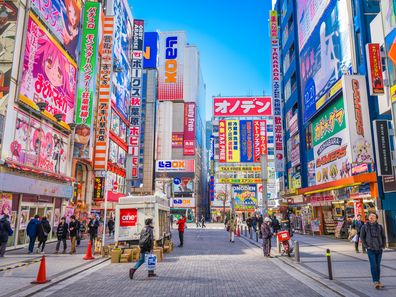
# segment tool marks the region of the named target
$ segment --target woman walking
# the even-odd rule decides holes
[[[48,236],[51,231],[51,227],[46,217],[44,217],[46,216],[42,217],[41,221],[37,228],[37,236],[39,243],[37,249],[37,253],[39,253],[40,251],[40,246],[42,255],[44,252],[45,245],[48,238]]]

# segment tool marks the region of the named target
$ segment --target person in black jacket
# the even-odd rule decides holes
[[[71,243],[71,247],[70,252],[71,255],[75,253],[76,253],[76,244],[78,228],[79,227],[77,223],[76,218],[73,214],[71,217],[71,220],[69,224],[69,231]]]
[[[109,235],[109,236],[113,235],[114,237],[114,231],[115,223],[113,219],[114,218],[110,218],[108,221],[107,225],[109,230],[108,229]]]
[[[369,217],[369,221],[360,229],[360,234],[364,248],[366,248],[370,264],[371,271],[373,283],[375,288],[378,289],[385,287],[380,281],[380,271],[382,256],[383,249],[385,248],[386,240],[384,229],[377,221],[379,216],[375,213],[370,213]]]
[[[263,248],[264,256],[270,258],[271,258],[270,251],[271,253],[271,241],[273,234],[270,227],[272,222],[271,223],[271,219],[268,217],[266,217],[261,227],[261,230],[263,242]]]
[[[362,220],[361,216],[359,213],[357,216],[357,219],[352,222],[351,228],[356,230],[356,235],[358,236],[354,239],[357,240],[353,243],[355,243],[355,249],[356,253],[359,253],[359,245],[361,229],[363,227],[364,223]],[[366,252],[364,247],[362,243],[362,250],[364,254]]]
[[[9,217],[8,215],[4,215],[2,219],[0,219],[0,257],[4,257],[5,252],[9,236],[12,236],[13,232],[13,231],[11,228],[9,221]]]
[[[67,246],[66,238],[67,240],[68,229],[68,225],[66,222],[64,217],[62,217],[57,229],[57,239],[56,252],[54,253],[58,254],[59,252],[60,243],[63,242],[63,254],[67,253],[66,252]]]
[[[39,243],[37,248],[37,252],[40,252],[40,246],[41,248],[41,253],[44,253],[44,250],[48,236],[51,231],[51,227],[49,222],[45,216],[41,219],[40,223],[37,228],[37,236]]]
[[[88,231],[90,235],[90,237],[91,245],[94,246],[95,240],[97,236],[98,233],[99,221],[93,214],[88,224]]]

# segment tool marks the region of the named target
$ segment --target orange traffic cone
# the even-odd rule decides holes
[[[238,231],[237,236],[240,237],[241,235],[241,231],[239,225],[238,227]]]
[[[91,260],[95,259],[92,255],[92,248],[91,241],[88,241],[88,246],[86,251],[86,255],[82,258],[85,260]]]
[[[48,282],[51,281],[47,279],[46,276],[46,266],[45,257],[43,254],[41,261],[40,260],[40,265],[36,281],[33,281],[30,283],[35,284],[43,284]]]

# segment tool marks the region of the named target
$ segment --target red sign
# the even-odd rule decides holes
[[[175,133],[172,133],[172,148],[183,148],[183,142],[184,138],[183,135],[185,135],[181,132],[182,133],[177,132],[173,132]]]
[[[215,116],[268,116],[272,115],[272,97],[249,97],[237,98],[219,97],[214,99],[214,108],[213,108]]]
[[[137,222],[137,209],[120,209],[120,227],[125,227],[136,226]]]
[[[384,83],[382,69],[382,63],[380,53],[380,44],[367,44],[367,58],[369,66],[369,83],[370,95],[384,94]]]
[[[195,155],[195,143],[196,111],[196,107],[195,103],[188,102],[190,103],[184,103],[184,138],[183,143],[184,151],[183,155]]]
[[[113,191],[117,192],[118,190],[118,183],[119,182],[115,181],[113,183]]]
[[[266,124],[266,120],[255,120],[254,123],[254,162],[260,162],[262,154],[263,155],[267,155],[267,139]]]
[[[226,162],[226,121],[224,120],[220,120],[219,123],[219,161],[222,162]]]

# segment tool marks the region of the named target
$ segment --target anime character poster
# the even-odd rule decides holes
[[[123,0],[115,0],[114,3],[115,19],[114,17],[115,27],[114,35],[113,56],[114,66],[115,72],[112,77],[113,85],[111,97],[117,108],[126,119],[128,118],[128,112],[130,104],[131,95],[131,78],[132,76],[130,63],[132,58],[131,46],[132,40],[132,18],[127,11],[129,11]]]
[[[45,28],[34,15],[30,12],[27,27],[27,38],[23,61],[22,82],[21,80],[20,95],[21,99],[26,99],[35,102],[47,102],[46,110],[52,114],[62,114],[65,122],[69,123],[74,121],[74,109],[76,86],[76,64],[51,36]]]
[[[2,217],[5,215],[11,216],[12,208],[12,194],[8,193],[0,193],[0,207],[1,205],[0,212],[0,217]]]
[[[257,186],[255,185],[232,185],[232,194],[234,197],[234,209],[237,210],[255,210],[258,204],[257,197]]]
[[[53,226],[56,227],[58,226],[61,218],[60,211],[60,209],[55,209],[54,212],[54,219]]]
[[[33,9],[50,30],[53,35],[55,35],[58,40],[75,61],[77,61],[78,53],[78,47],[80,35],[80,27],[82,11],[82,0],[31,0],[31,5]]]
[[[22,209],[20,213],[20,220],[19,229],[22,230],[26,229],[29,219],[29,209]]]

